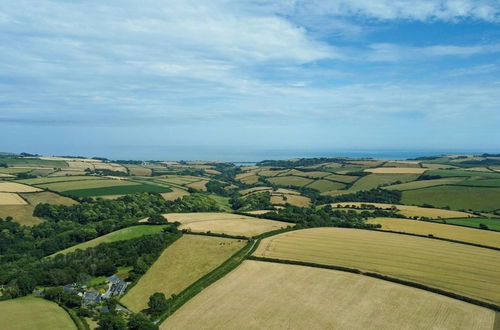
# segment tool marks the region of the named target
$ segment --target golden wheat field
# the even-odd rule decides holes
[[[380,203],[358,202],[344,202],[338,203],[331,204],[334,208],[338,206],[343,207],[350,206],[355,205],[353,206],[359,207],[362,205],[372,205],[377,208],[384,209],[389,209],[394,206],[399,210],[398,214],[399,213],[408,217],[414,217],[441,218],[458,218],[475,217],[477,216],[466,212],[449,210],[433,208],[428,208],[416,206],[404,205],[392,204]]]
[[[293,224],[279,221],[270,220],[235,214],[227,213],[212,213],[201,212],[197,213],[169,213],[164,215],[169,222],[173,222],[177,221],[181,223],[180,229],[189,229],[194,232],[205,232],[209,231],[215,233],[224,233],[230,235],[254,236],[266,232],[275,230],[289,226],[293,226]]]
[[[186,288],[197,280],[217,267],[246,244],[246,240],[240,240],[216,237],[193,235],[184,235],[166,249],[146,273],[141,277],[139,281],[121,300],[127,307],[136,312],[146,308],[150,296],[156,292],[163,292],[167,298],[173,294],[177,294]]]
[[[456,243],[392,233],[342,228],[315,228],[289,232],[263,239],[254,255],[263,257],[292,260],[356,268],[361,270],[379,273],[402,279],[420,283],[466,296],[496,304],[500,304],[500,278],[497,273],[500,268],[500,253],[493,250]]]
[[[13,182],[9,182],[3,181],[5,182],[0,182],[0,192],[30,192],[41,191],[41,189],[37,188],[31,186]]]
[[[318,268],[253,261],[247,260],[239,267],[206,289],[189,301],[161,325],[161,329],[395,329],[477,329],[492,329],[495,316],[493,311],[433,293],[360,275]]]
[[[25,205],[28,203],[23,199],[16,193],[0,192],[0,205]]]
[[[424,221],[393,218],[374,218],[372,219],[368,219],[367,223],[374,224],[381,224],[383,230],[387,230],[426,235],[432,234],[433,236],[443,238],[467,242],[500,248],[500,232],[490,231],[443,224],[433,223]]]

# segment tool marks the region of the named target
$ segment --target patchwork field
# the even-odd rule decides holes
[[[491,211],[500,209],[500,188],[480,187],[452,186],[440,186],[414,190],[404,191],[402,195],[402,203],[416,205],[429,204],[438,207],[443,207],[448,206],[453,209],[470,209],[480,211]]]
[[[495,304],[500,304],[500,278],[497,273],[500,268],[500,255],[497,251],[456,243],[398,234],[373,231],[341,228],[315,228],[288,232],[263,239],[254,255],[264,257],[292,260],[355,268],[387,275],[431,286]]]
[[[393,184],[397,182],[406,182],[415,180],[419,175],[417,174],[371,174],[366,176],[362,177],[353,184],[349,190],[353,191],[366,190],[376,188],[382,185],[386,185]]]
[[[373,168],[365,169],[365,172],[375,173],[382,174],[421,174],[427,170],[428,169],[416,167],[380,167],[378,168]]]
[[[11,300],[0,301],[0,329],[11,330],[56,330],[77,329],[67,312],[56,304],[42,298],[37,298],[30,296]]]
[[[41,191],[41,189],[35,187],[31,187],[31,186],[18,183],[5,181],[0,181],[0,192],[30,192]]]
[[[414,181],[406,183],[398,184],[384,187],[384,189],[394,190],[398,190],[402,191],[407,190],[417,189],[436,186],[444,185],[448,184],[452,184],[463,181],[463,178],[449,177],[451,178],[446,178],[430,180],[426,180]]]
[[[435,237],[443,238],[467,242],[500,248],[500,232],[496,232],[485,230],[481,230],[435,223],[424,221],[390,218],[374,218],[372,219],[368,219],[367,223],[374,224],[381,224],[383,230],[389,230],[423,235],[427,235],[431,234]]]
[[[359,207],[362,205],[372,205],[377,208],[384,209],[389,209],[395,207],[400,211],[396,212],[408,217],[416,217],[439,218],[459,218],[476,217],[473,214],[459,211],[447,210],[444,209],[430,208],[406,205],[388,204],[380,203],[358,202],[343,202],[341,203],[335,203],[330,205],[335,208],[338,206],[343,207],[354,206]]]
[[[284,186],[305,186],[313,182],[313,180],[302,177],[296,176],[283,176],[279,177],[274,177],[267,179],[274,184]]]
[[[138,225],[136,226],[128,227],[107,234],[94,239],[68,248],[64,250],[58,252],[52,255],[53,256],[57,254],[66,254],[74,251],[78,249],[84,250],[88,248],[96,246],[102,243],[107,243],[119,241],[127,240],[142,236],[147,235],[158,233],[162,231],[167,225]]]
[[[17,194],[15,193],[10,193],[0,192],[0,205],[25,205],[28,203],[23,199]]]
[[[194,232],[205,232],[210,231],[214,233],[224,233],[230,235],[254,236],[266,232],[275,230],[293,225],[294,224],[278,221],[262,219],[253,217],[228,213],[210,213],[201,212],[197,213],[173,213],[163,214],[169,222],[179,221],[182,225],[178,229],[189,229]]]
[[[163,292],[166,297],[179,293],[197,280],[217,267],[239,250],[246,244],[247,241],[224,238],[195,235],[184,235],[166,249],[146,273],[141,277],[139,281],[121,300],[127,307],[136,312],[146,308],[150,295],[156,292]]]
[[[160,329],[451,329],[492,329],[495,316],[493,311],[436,294],[364,276],[325,269],[247,260],[239,267],[197,295],[161,324]]]

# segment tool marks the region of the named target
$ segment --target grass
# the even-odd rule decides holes
[[[478,177],[491,178],[495,179],[496,178],[500,178],[500,173],[490,172],[485,172],[465,170],[455,170],[453,169],[449,170],[443,169],[439,169],[437,170],[433,170],[426,172],[426,175],[438,175],[444,177]]]
[[[345,175],[333,174],[330,175],[323,178],[344,183],[351,183],[360,178],[356,176]]]
[[[381,167],[377,168],[373,168],[365,169],[365,172],[368,172],[382,174],[421,174],[427,170],[428,169],[413,167]]]
[[[205,232],[209,231],[215,233],[222,233],[237,236],[253,236],[293,225],[294,224],[278,221],[262,219],[253,217],[228,213],[211,213],[200,212],[196,213],[173,213],[163,214],[169,222],[179,221],[182,225],[178,229],[189,229],[194,232]]]
[[[37,186],[50,189],[51,190],[61,192],[79,190],[84,190],[98,188],[118,186],[138,185],[138,183],[132,182],[127,180],[123,180],[105,179],[96,178],[95,180],[85,180],[71,181],[59,182],[43,184],[38,184]]]
[[[284,186],[305,186],[313,182],[313,180],[302,177],[296,176],[283,176],[279,177],[274,177],[267,179],[274,184]]]
[[[43,192],[29,193],[21,193],[20,195],[32,205],[35,206],[41,203],[45,203],[57,205],[74,205],[79,203],[67,197],[61,196],[52,192],[42,191]]]
[[[55,160],[46,160],[35,158],[0,158],[0,163],[5,163],[11,166],[15,166],[38,167],[44,167],[61,168],[65,168],[69,166],[65,161]]]
[[[417,189],[430,187],[443,185],[452,184],[463,181],[463,178],[451,177],[447,178],[429,180],[414,181],[406,183],[398,184],[385,187],[383,189],[396,190],[400,190],[400,191]]]
[[[335,203],[331,205],[335,208],[339,205],[342,207],[354,206],[359,207],[362,205],[372,205],[377,208],[384,209],[389,209],[394,206],[398,209],[398,213],[403,215],[407,217],[425,217],[434,219],[439,218],[454,218],[475,217],[475,215],[469,213],[458,211],[449,210],[434,208],[426,208],[422,207],[405,205],[389,204],[380,203],[358,202],[344,202],[340,203]]]
[[[494,304],[500,304],[500,278],[497,273],[500,268],[500,255],[497,251],[456,243],[398,234],[364,230],[340,228],[315,228],[288,232],[264,239],[255,253],[257,256],[355,268],[365,271],[373,272],[422,284]]]
[[[399,181],[403,182],[407,182],[415,180],[420,175],[416,174],[369,174],[369,175],[362,177],[353,184],[350,189],[345,192],[354,191],[367,190],[379,187],[379,186],[384,185],[394,184],[394,183]]]
[[[210,194],[209,197],[216,202],[218,207],[223,211],[227,212],[231,212],[232,210],[232,208],[230,204],[230,197],[226,197],[213,194]]]
[[[440,186],[421,189],[404,191],[402,194],[402,203],[407,204],[412,204],[416,205],[429,204],[438,207],[444,207],[449,206],[450,208],[458,210],[463,209],[470,209],[480,211],[492,211],[500,208],[500,188],[480,187],[452,186]]]
[[[455,184],[459,185],[467,186],[484,187],[500,187],[500,179],[490,179],[486,180],[466,180]]]
[[[29,296],[26,297],[3,301],[0,301],[0,328],[7,330],[30,330],[34,329],[41,330],[58,330],[75,329],[77,328],[67,312],[55,303],[41,298]]]
[[[146,308],[150,295],[156,292],[163,292],[168,298],[173,294],[178,294],[194,282],[217,267],[246,244],[246,241],[225,238],[195,235],[184,235],[164,251],[158,259],[147,272],[143,275],[139,281],[121,300],[124,304],[134,312],[138,312]]]
[[[274,205],[283,205],[287,203],[297,206],[302,207],[307,207],[310,205],[311,201],[309,197],[293,194],[273,194],[270,201]]]
[[[479,228],[481,223],[487,225],[490,230],[493,230],[500,231],[500,219],[480,218],[458,218],[456,219],[445,219],[446,223],[459,225],[466,226],[474,228]],[[443,222],[440,220],[435,220],[441,222]]]
[[[495,318],[495,313],[490,310],[436,294],[364,276],[326,269],[246,260],[236,269],[189,301],[161,325],[160,329],[309,329],[491,329]]]
[[[52,255],[61,254],[66,254],[74,251],[78,249],[84,250],[85,249],[96,246],[102,243],[107,243],[126,240],[146,235],[148,235],[160,232],[167,226],[165,225],[138,225],[136,226],[128,227],[107,234],[86,242],[81,243],[58,252]]]
[[[65,191],[66,194],[79,197],[92,197],[96,196],[117,195],[122,195],[143,192],[150,192],[163,193],[172,191],[169,187],[165,187],[157,185],[149,184],[135,184],[131,185],[123,185],[106,187],[86,189],[70,190]]]
[[[319,192],[324,192],[334,190],[342,189],[346,187],[344,184],[330,181],[326,180],[317,180],[306,186],[309,188],[315,189],[321,191]]]
[[[392,218],[375,218],[367,220],[367,223],[374,224],[381,224],[383,230],[395,231],[423,235],[427,235],[431,234],[435,237],[450,239],[500,248],[500,232],[489,231],[449,225],[434,223],[423,221]]]

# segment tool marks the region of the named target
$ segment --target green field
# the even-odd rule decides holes
[[[438,240],[399,234],[366,230],[339,228],[314,228],[288,232],[263,239],[254,254],[263,257],[299,261],[354,268],[364,271],[373,272],[419,283],[495,304],[500,304],[500,278],[497,273],[500,268],[500,253],[494,250]]]
[[[17,180],[16,182],[22,183],[30,185],[36,185],[49,183],[64,182],[76,181],[93,180],[100,180],[104,179],[99,177],[93,176],[63,176],[61,177],[51,177],[37,178],[29,179]]]
[[[466,226],[475,228],[479,228],[480,224],[485,224],[491,230],[493,230],[500,231],[500,219],[480,218],[459,218],[457,219],[445,219],[446,223],[450,224],[454,224]],[[444,222],[441,220],[434,220],[438,222]]]
[[[52,183],[42,184],[38,184],[35,186],[49,189],[54,191],[61,192],[69,191],[74,190],[82,190],[107,187],[121,186],[138,185],[138,183],[132,182],[127,180],[123,180],[105,179],[96,178],[95,180],[87,180],[69,181]]]
[[[392,184],[399,181],[404,182],[412,181],[418,178],[419,174],[369,174],[369,175],[362,177],[353,184],[349,190],[354,191],[367,190],[379,187],[381,185],[385,185]]]
[[[451,184],[463,181],[463,178],[450,177],[448,178],[437,179],[431,180],[426,180],[414,181],[406,183],[398,184],[385,187],[383,189],[396,190],[401,190],[399,191],[418,189],[442,185]]]
[[[79,249],[83,250],[92,247],[96,246],[102,243],[108,243],[118,241],[127,240],[138,237],[152,234],[161,232],[167,225],[138,225],[130,227],[121,229],[107,234],[86,242],[70,247],[64,250],[58,252],[52,255],[69,253]]]
[[[342,175],[336,174],[332,174],[323,178],[327,179],[344,183],[351,183],[359,179],[359,177],[358,176]]]
[[[457,185],[469,186],[486,187],[500,187],[500,179],[489,179],[485,180],[467,180],[457,183]]]
[[[74,323],[67,312],[55,303],[41,298],[37,298],[30,296],[4,301],[0,301],[0,329],[9,330],[58,330],[77,329]]]
[[[163,193],[173,191],[169,188],[156,185],[136,184],[134,185],[125,185],[106,187],[90,189],[86,189],[70,190],[64,191],[64,193],[72,196],[81,197],[92,197],[97,196],[116,195],[120,195],[136,193],[143,192],[150,192]]]
[[[0,163],[5,163],[11,166],[15,166],[38,167],[44,167],[61,168],[65,168],[69,166],[65,161],[55,160],[44,160],[36,158],[0,158]]]
[[[453,170],[431,170],[426,172],[425,174],[428,175],[438,175],[444,177],[474,177],[495,178],[500,178],[500,173],[490,172],[485,172],[466,170],[455,170],[451,169]]]
[[[273,177],[268,179],[271,183],[282,186],[299,186],[299,187],[307,185],[312,182],[313,182],[313,180],[302,177],[296,176],[282,176],[280,177]]]
[[[146,273],[140,279],[136,285],[130,289],[127,293],[121,300],[124,304],[134,312],[138,312],[147,307],[147,303],[151,294],[158,292],[163,292],[168,298],[173,294],[177,294],[186,288],[204,275],[217,267],[246,244],[247,241],[216,237],[193,235],[184,235],[166,249]]]
[[[343,183],[334,182],[326,180],[317,180],[306,186],[309,188],[315,189],[320,191],[321,192],[326,192],[326,191],[342,189],[346,187]]]
[[[456,186],[440,186],[421,189],[404,191],[402,194],[402,204],[418,205],[429,204],[438,207],[444,207],[448,206],[452,209],[459,210],[463,209],[467,210],[470,209],[478,211],[491,211],[500,209],[500,188],[478,187]]]

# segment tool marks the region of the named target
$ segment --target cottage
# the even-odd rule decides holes
[[[98,304],[101,300],[101,295],[96,291],[90,291],[84,293],[82,299],[82,304],[85,305],[89,305]]]

